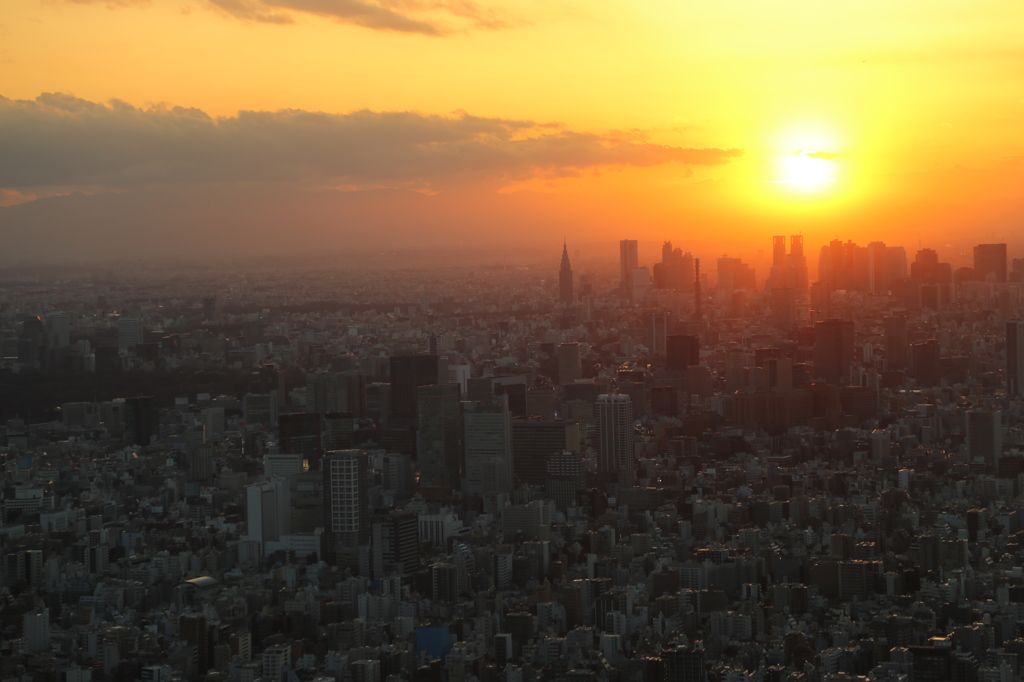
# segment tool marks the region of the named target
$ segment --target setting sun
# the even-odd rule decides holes
[[[781,159],[781,178],[779,182],[796,191],[803,192],[818,192],[832,185],[836,179],[835,161],[830,158],[831,155],[811,150],[803,150],[794,155]]]

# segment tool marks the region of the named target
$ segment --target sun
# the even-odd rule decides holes
[[[820,192],[830,187],[836,180],[836,164],[832,154],[821,152],[811,149],[805,149],[795,154],[783,157],[780,161],[780,178],[779,183],[794,191],[804,193],[811,193]]]

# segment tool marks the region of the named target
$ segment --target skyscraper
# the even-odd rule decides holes
[[[367,464],[365,452],[354,449],[328,452],[324,458],[323,465],[324,485],[325,557],[330,561],[338,562],[342,558],[353,555],[351,550],[369,544],[370,514],[366,476]]]
[[[885,369],[889,371],[902,371],[907,369],[908,353],[907,319],[905,315],[892,315],[883,318],[885,351]]]
[[[1006,350],[1006,364],[1007,392],[1010,397],[1020,397],[1024,388],[1021,381],[1024,376],[1024,320],[1015,319],[1007,321],[1005,342]]]
[[[671,335],[666,338],[667,365],[669,370],[676,371],[685,371],[686,367],[700,364],[700,346],[698,337],[689,335]]]
[[[138,318],[123,317],[118,319],[118,348],[121,350],[126,350],[135,346],[143,342],[143,334],[141,322]]]
[[[417,457],[422,481],[427,484],[459,488],[461,484],[462,474],[463,431],[460,388],[459,384],[437,384],[418,387],[418,401],[419,425],[417,433]]]
[[[940,347],[939,342],[933,339],[910,345],[911,365],[911,373],[918,387],[934,387],[941,385]]]
[[[563,251],[559,273],[559,302],[567,306],[572,304],[574,299],[573,292],[573,275],[567,250],[567,245],[563,242]]]
[[[575,382],[582,377],[582,373],[580,355],[580,343],[571,342],[559,344],[556,350],[558,366],[558,382],[561,384],[567,384]]]
[[[847,383],[854,354],[854,324],[852,320],[833,319],[816,322],[815,330],[814,373],[815,377],[836,385]]]
[[[505,395],[498,395],[488,402],[463,402],[464,441],[465,445],[465,493],[511,492],[513,462],[511,417]]]
[[[595,414],[597,425],[597,451],[599,467],[601,471],[617,474],[619,483],[628,487],[635,478],[635,465],[633,427],[633,408],[631,399],[628,395],[601,394],[596,404]]]
[[[977,276],[983,281],[987,279],[988,275],[993,275],[997,283],[1003,283],[1007,281],[1007,247],[1005,243],[996,244],[981,244],[974,247],[974,269]]]
[[[533,485],[543,485],[548,458],[564,450],[580,451],[580,426],[577,420],[557,420],[527,419],[512,421],[513,472],[518,480]]]
[[[309,469],[316,469],[323,452],[322,441],[322,420],[320,415],[316,413],[291,413],[278,415],[280,447],[282,452],[290,454],[300,454],[309,464]]]
[[[418,399],[417,389],[421,386],[437,384],[439,380],[438,373],[438,357],[434,355],[397,355],[390,358],[391,383],[390,402],[391,417],[399,427],[414,425],[417,419]]]
[[[281,542],[282,536],[291,534],[291,500],[289,480],[285,477],[276,477],[269,481],[250,485],[245,488],[245,496],[246,540],[258,542],[263,556],[277,549],[275,543]]]
[[[646,343],[649,353],[660,358],[664,358],[667,353],[667,339],[670,322],[670,315],[669,311],[663,310],[649,312],[646,317]]]
[[[624,292],[629,293],[633,284],[633,272],[638,266],[638,254],[637,241],[626,239],[620,241],[620,287]]]
[[[1002,452],[1002,427],[1000,411],[970,410],[967,413],[967,434],[968,454],[970,458],[983,457],[992,472],[997,469]]]

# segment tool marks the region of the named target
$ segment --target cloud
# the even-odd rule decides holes
[[[45,188],[126,189],[162,184],[278,182],[314,187],[339,186],[439,189],[485,181],[500,185],[537,176],[566,176],[601,167],[650,166],[671,163],[706,167],[728,162],[742,153],[735,149],[675,147],[651,143],[632,136],[593,134],[526,120],[476,117],[460,111],[448,117],[410,112],[377,112],[362,110],[340,115],[300,110],[244,111],[233,117],[213,118],[198,109],[164,106],[141,109],[116,99],[104,105],[59,93],[47,93],[32,101],[0,99],[0,159],[0,187],[37,192]]]
[[[841,155],[837,153],[823,152],[811,150],[800,152],[800,155],[810,158],[830,160],[831,159],[835,159]]]

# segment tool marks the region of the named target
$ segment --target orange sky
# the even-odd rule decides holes
[[[836,3],[806,0],[688,2],[649,0],[475,2],[471,0],[6,0],[0,8],[0,96],[33,102],[43,93],[63,93],[90,103],[126,102],[98,114],[77,103],[5,103],[0,123],[20,146],[0,140],[0,153],[26,170],[0,172],[0,205],[71,192],[138,191],[173,184],[274,182],[300,188],[402,188],[426,192],[518,193],[522,204],[549,207],[552,201],[534,202],[537,193],[561,198],[564,233],[587,242],[625,237],[720,240],[722,252],[766,248],[771,233],[803,231],[810,247],[834,237],[937,246],[953,241],[1000,240],[1018,244],[1024,211],[1024,53],[1020,38],[1024,4],[1008,1],[913,0]],[[293,116],[255,127],[237,113],[287,110],[345,115],[358,111],[417,113],[416,120],[334,118],[326,124]],[[245,145],[275,147],[247,162],[298,171],[254,175],[201,155],[205,147],[225,156]],[[341,135],[330,153],[355,159],[341,168],[295,138],[300,124],[304,135]],[[117,142],[121,126],[134,129],[132,145],[150,156],[127,158]],[[201,110],[216,122],[195,128],[176,107]],[[399,144],[426,120],[445,129]],[[72,173],[58,164],[89,166],[99,153],[107,166]],[[62,159],[53,138],[71,153]]]

